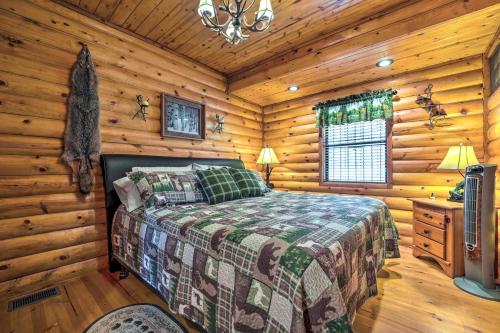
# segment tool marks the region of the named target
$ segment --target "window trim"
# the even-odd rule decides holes
[[[394,122],[391,118],[390,120],[386,120],[386,142],[387,170],[387,182],[385,183],[352,182],[333,182],[324,180],[324,148],[322,128],[319,128],[319,183],[320,187],[345,188],[369,188],[392,189],[393,185],[393,156],[392,152],[393,146],[392,133]]]

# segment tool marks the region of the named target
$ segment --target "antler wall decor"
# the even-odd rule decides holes
[[[145,122],[147,114],[148,116],[147,109],[149,106],[149,99],[148,97],[145,101],[142,95],[137,95],[136,97],[137,103],[139,107],[138,111],[135,113],[132,119],[133,119],[136,117],[142,118]]]
[[[217,114],[216,113],[215,118],[216,124],[213,129],[213,133],[217,133],[216,132],[220,134],[223,132],[224,119],[225,118],[221,116]]]
[[[433,95],[432,91],[433,85],[430,83],[424,91],[424,96],[419,94],[415,102],[421,107],[428,112],[429,116],[429,124],[428,126],[431,131],[436,125],[437,121],[442,119],[447,116],[447,114],[444,109],[441,108],[441,104],[435,103],[432,99],[432,95]]]

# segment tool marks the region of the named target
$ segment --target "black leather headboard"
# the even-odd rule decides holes
[[[103,154],[101,157],[101,164],[104,183],[106,216],[107,220],[108,246],[110,253],[110,262],[111,260],[111,229],[113,216],[120,204],[119,198],[113,186],[113,182],[123,177],[134,167],[179,166],[186,166],[193,163],[208,165],[216,165],[227,166],[239,169],[244,169],[244,164],[241,160],[231,159],[188,158],[153,156],[115,154]],[[113,272],[113,265],[109,265]]]

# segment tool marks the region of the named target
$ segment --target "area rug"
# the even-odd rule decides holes
[[[188,333],[187,329],[172,316],[159,307],[153,304],[135,304],[119,308],[97,319],[84,330],[84,333],[102,333],[106,332],[121,333]]]

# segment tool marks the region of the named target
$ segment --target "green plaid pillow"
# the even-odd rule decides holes
[[[210,204],[216,204],[221,202],[239,199],[241,198],[241,193],[235,181],[227,169],[223,168],[219,169],[201,170],[196,171],[197,174],[204,192],[207,197]]]
[[[242,169],[228,168],[231,175],[234,179],[240,190],[243,197],[249,197],[262,196],[263,192],[253,172],[249,170]]]

